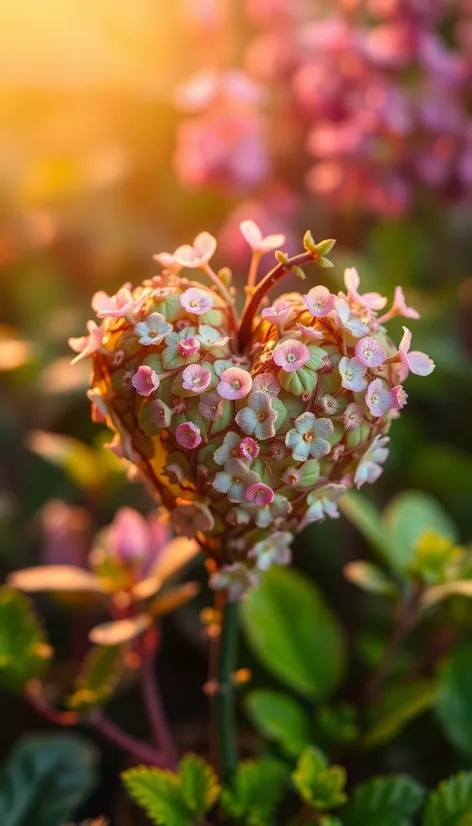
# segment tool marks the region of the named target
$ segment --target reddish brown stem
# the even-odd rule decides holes
[[[173,770],[177,768],[177,753],[170,730],[167,723],[159,687],[155,672],[154,654],[156,649],[157,637],[154,629],[150,629],[144,640],[141,671],[141,684],[144,703],[152,730],[154,742],[161,757],[161,762],[164,767]]]
[[[89,725],[99,732],[106,738],[121,748],[130,755],[141,762],[162,768],[168,768],[164,755],[142,742],[129,735],[102,715],[98,713],[88,720]]]

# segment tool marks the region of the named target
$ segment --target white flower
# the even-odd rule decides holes
[[[331,420],[325,418],[317,419],[313,413],[305,412],[298,417],[294,423],[294,428],[288,431],[286,435],[285,442],[286,446],[292,449],[292,456],[294,460],[304,462],[311,456],[316,459],[326,455],[330,452],[331,446],[326,437],[333,433],[334,427]]]
[[[238,601],[247,591],[259,584],[260,578],[260,572],[254,569],[249,568],[243,562],[238,562],[221,568],[211,576],[209,584],[213,589],[217,590],[226,589],[229,602]]]
[[[339,361],[339,372],[341,376],[341,383],[343,388],[355,391],[361,391],[366,387],[367,383],[365,376],[367,368],[362,365],[356,356],[352,358],[344,357]]]
[[[290,545],[293,538],[291,534],[287,532],[275,532],[274,534],[254,545],[249,552],[248,557],[256,559],[256,567],[260,570],[265,571],[274,564],[287,565],[291,563],[291,554]]]
[[[282,234],[276,234],[263,237],[261,230],[252,220],[247,220],[240,223],[240,230],[252,250],[262,254],[279,248],[285,243],[286,237]]]
[[[333,484],[329,483],[309,493],[307,500],[308,508],[298,529],[301,530],[307,525],[311,523],[324,520],[325,516],[332,518],[339,518],[339,513],[337,503],[340,498],[346,493],[347,488],[341,484]]]
[[[146,320],[137,323],[134,328],[135,332],[138,337],[140,343],[144,345],[157,345],[161,343],[166,335],[172,332],[173,328],[171,324],[167,322],[161,313],[155,312],[148,316]]]
[[[380,476],[383,469],[381,466],[386,460],[388,456],[388,448],[385,448],[389,441],[389,437],[385,436],[377,435],[367,449],[362,458],[357,468],[354,479],[355,485],[359,488],[366,482],[373,484]]]

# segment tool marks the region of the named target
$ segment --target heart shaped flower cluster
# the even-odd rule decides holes
[[[304,294],[289,292],[268,305],[267,293],[290,270],[304,277],[301,265],[313,261],[324,267],[332,265],[326,256],[335,242],[315,244],[309,232],[304,238],[305,252],[291,259],[277,251],[277,266],[257,283],[257,270],[261,256],[285,243],[282,235],[263,238],[253,222],[243,222],[241,228],[253,251],[244,310],[238,322],[228,269],[215,273],[209,263],[217,247],[214,237],[202,232],[193,243],[157,256],[163,271],[133,290],[128,283],[113,296],[96,293],[91,304],[102,324],[88,323],[88,336],[69,341],[78,358],[93,357],[92,400],[94,418],[105,420],[116,433],[110,447],[133,464],[168,510],[176,533],[197,539],[211,560],[213,586],[227,588],[233,599],[257,580],[261,570],[290,560],[289,546],[295,533],[311,522],[338,516],[337,502],[348,488],[377,480],[387,455],[388,427],[408,399],[402,385],[409,372],[427,376],[435,366],[424,353],[410,351],[411,334],[406,327],[399,348],[387,337],[385,322],[397,315],[418,319],[418,313],[406,305],[401,287],[397,288],[392,308],[384,313],[386,299],[376,293],[361,293],[356,269],[345,270],[345,290],[334,294],[324,285],[315,285]],[[188,280],[181,272],[185,268],[204,270],[212,286]]]

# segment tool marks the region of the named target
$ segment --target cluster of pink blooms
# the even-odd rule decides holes
[[[303,176],[308,191],[330,203],[334,209],[364,210],[379,215],[400,215],[408,210],[417,194],[428,190],[459,201],[472,197],[472,119],[470,109],[470,84],[472,77],[472,28],[470,0],[453,3],[443,0],[339,0],[317,5],[303,0],[246,0],[243,16],[251,36],[239,67],[223,70],[216,60],[214,69],[199,71],[178,89],[175,104],[185,116],[178,129],[175,166],[182,183],[197,187],[220,185],[227,190],[262,195],[275,181],[299,187]],[[195,24],[204,27],[195,2]],[[452,34],[447,44],[443,31]]]
[[[252,250],[246,306],[239,321],[227,269],[215,272],[211,264],[218,242],[204,231],[189,245],[155,256],[163,271],[133,290],[128,283],[112,296],[98,292],[91,303],[101,323],[89,322],[87,336],[69,341],[79,359],[92,356],[93,378],[90,393],[95,420],[105,420],[116,433],[110,448],[133,464],[168,509],[175,533],[196,539],[213,561],[213,586],[227,587],[234,598],[257,580],[261,572],[274,563],[289,563],[292,535],[309,523],[337,516],[337,502],[349,487],[377,481],[386,458],[389,426],[408,400],[403,384],[410,372],[425,376],[435,367],[428,355],[411,349],[411,332],[406,326],[398,348],[389,338],[384,324],[397,315],[416,320],[419,314],[406,304],[402,289],[397,287],[391,309],[385,310],[387,299],[374,292],[361,293],[359,275],[353,267],[345,271],[343,290],[332,292],[323,284],[279,297],[269,305],[266,296],[270,288],[297,264],[316,260],[323,267],[331,264],[324,256],[334,242],[311,243],[305,239],[306,252],[292,261],[278,251],[279,265],[258,283],[258,267],[262,257],[284,245],[284,235],[264,236],[251,220],[241,223],[241,232]],[[204,272],[212,286],[186,279],[184,269]]]

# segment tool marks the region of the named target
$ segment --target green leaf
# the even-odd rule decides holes
[[[346,802],[347,797],[343,790],[346,782],[346,774],[344,768],[337,766],[329,766],[322,752],[310,745],[302,754],[299,759],[295,770],[292,775],[292,779],[296,788],[303,800],[318,810],[325,811],[339,806]]]
[[[436,791],[432,792],[427,801],[421,826],[472,826],[472,772],[464,772],[454,776],[441,783]]]
[[[398,586],[392,580],[388,578],[380,568],[374,564],[366,561],[359,560],[347,564],[343,570],[345,575],[348,580],[362,589],[368,592],[386,596],[396,596],[399,592]]]
[[[258,690],[250,693],[245,700],[245,707],[248,715],[255,727],[266,737],[278,743],[284,753],[290,756],[297,756],[310,742],[310,723],[306,713],[299,703],[285,693],[270,690]]]
[[[0,773],[0,811],[3,815],[2,826],[60,826],[73,815],[78,806],[88,795],[97,782],[96,769],[96,754],[86,741],[77,735],[69,734],[30,736],[19,743]]]
[[[412,826],[412,818],[421,806],[424,794],[422,787],[412,779],[406,776],[396,775],[381,777],[376,777],[362,783],[356,787],[349,802],[341,812],[341,816],[344,826],[371,826]]]
[[[447,738],[456,748],[468,757],[472,758],[472,705],[471,701],[472,693],[472,644],[462,646],[453,652],[451,656],[441,668],[439,672],[439,693],[436,706],[437,715]]]
[[[81,712],[104,704],[113,691],[118,681],[124,650],[122,645],[104,647],[98,646],[91,649],[83,663],[75,684],[75,691],[67,700],[67,706],[75,711]]]
[[[184,800],[178,776],[172,772],[141,766],[124,771],[121,776],[130,795],[144,810],[152,822],[161,826],[193,826],[192,814]]]
[[[382,518],[384,532],[388,534],[394,547],[394,555],[391,560],[392,566],[397,569],[404,571],[409,567],[414,557],[415,548],[422,534],[426,531],[431,531],[451,539],[451,541],[457,541],[457,530],[454,524],[442,507],[435,499],[427,494],[415,491],[405,491],[393,499],[384,511]]]
[[[425,680],[418,682],[394,687],[384,694],[383,698],[372,710],[373,724],[365,735],[364,744],[366,748],[376,747],[391,740],[396,736],[415,718],[434,706],[438,695],[438,687],[435,680]]]
[[[342,497],[339,503],[339,508],[346,517],[359,531],[371,546],[380,554],[382,558],[390,563],[393,556],[393,548],[383,526],[380,513],[374,505],[362,494],[354,491],[351,491]]]
[[[344,642],[340,625],[322,598],[318,590],[307,578],[291,569],[275,566],[263,576],[260,586],[252,591],[241,606],[243,626],[249,644],[264,666],[283,682],[304,695],[312,697],[326,696],[338,686],[342,678],[345,662]]]
[[[359,735],[358,712],[356,706],[348,702],[342,702],[332,706],[322,705],[318,705],[315,714],[315,720],[316,734],[318,735],[320,742],[332,744],[334,743],[351,742],[357,739]]]
[[[264,758],[257,760],[247,760],[240,763],[237,767],[232,785],[223,789],[221,801],[226,812],[238,821],[248,826],[268,826],[283,794],[287,775],[286,768],[278,762],[269,758]]]
[[[52,649],[47,644],[40,624],[33,610],[32,604],[28,598],[14,589],[5,586],[0,589],[0,685],[12,690],[21,691],[29,680],[40,677],[44,673],[52,653]]]
[[[201,817],[210,810],[220,795],[220,788],[216,774],[211,766],[204,759],[192,754],[187,754],[182,758],[179,768],[179,776],[183,798],[189,809],[197,819]]]

